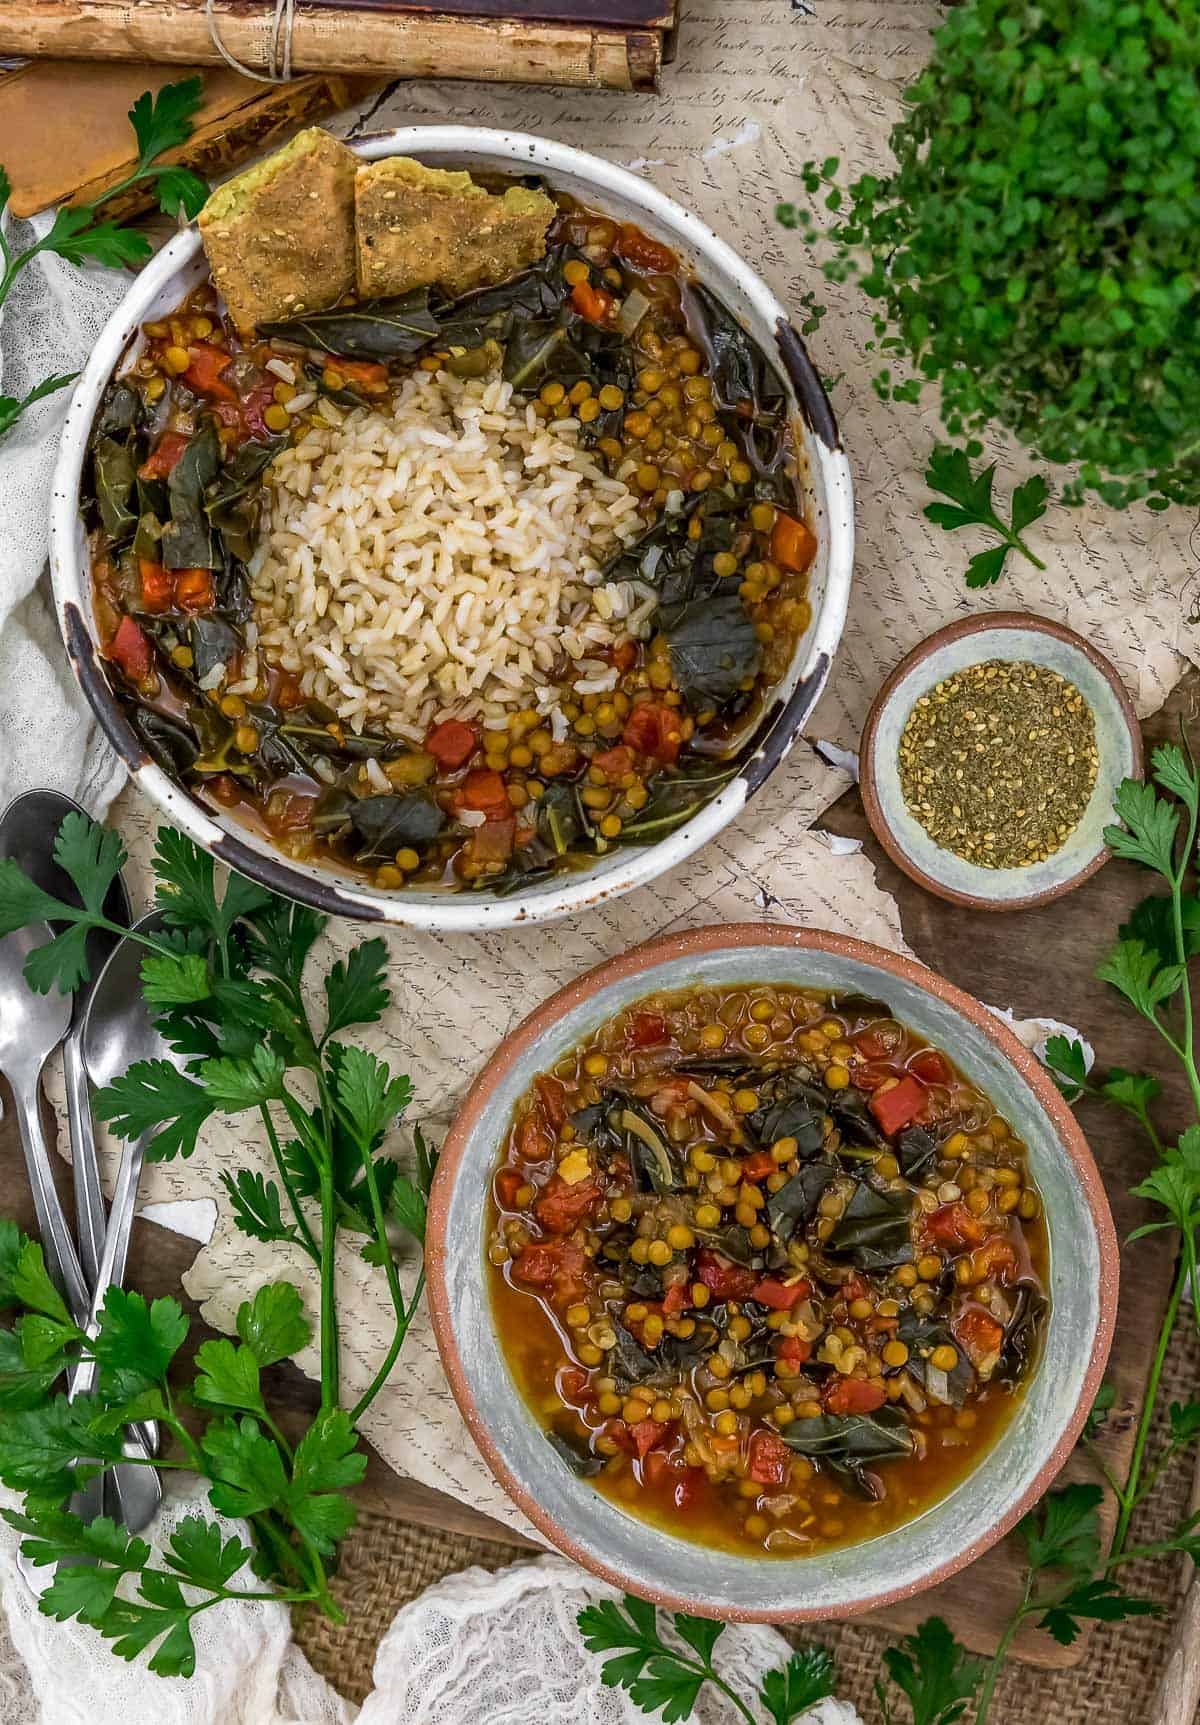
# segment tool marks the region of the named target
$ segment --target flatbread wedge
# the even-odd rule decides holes
[[[355,185],[358,294],[363,299],[402,294],[416,288],[438,286],[450,297],[507,280],[545,255],[547,230],[556,210],[550,198],[540,190],[513,186],[497,197],[474,183],[468,173],[429,168],[409,158],[395,157],[359,166]]]
[[[199,215],[199,227],[214,280],[241,335],[250,336],[257,324],[329,307],[353,289],[355,282],[354,181],[357,158],[346,146],[318,127],[299,132],[283,149],[215,190]]]

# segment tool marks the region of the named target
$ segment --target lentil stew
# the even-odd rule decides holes
[[[507,891],[593,861],[616,846],[655,843],[690,818],[738,772],[757,720],[811,619],[806,580],[817,546],[800,501],[784,383],[734,319],[657,239],[558,196],[542,260],[509,281],[448,301],[426,287],[383,302],[346,303],[239,334],[208,281],[173,313],[144,326],[141,352],[107,390],[93,430],[87,499],[97,625],[115,691],[140,742],[163,769],[200,798],[255,826],[289,857],[330,862],[382,886]],[[323,436],[363,409],[385,413],[414,372],[460,380],[496,376],[542,426],[565,428],[636,497],[638,531],[603,571],[604,591],[627,594],[629,622],[586,667],[556,654],[553,714],[534,701],[464,718],[449,701],[415,734],[347,723],[260,644],[254,580],[277,458],[316,430]]]
[[[514,1379],[560,1458],[618,1505],[682,1537],[746,1555],[801,1556],[876,1536],[916,1516],[974,1470],[1011,1418],[1036,1361],[1046,1314],[1047,1237],[1022,1145],[985,1096],[877,1001],[776,985],[658,993],[626,1009],[538,1078],[518,1107],[493,1180],[487,1254],[497,1330]]]

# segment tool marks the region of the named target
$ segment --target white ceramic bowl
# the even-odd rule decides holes
[[[584,975],[545,1002],[501,1043],[471,1088],[443,1144],[431,1199],[426,1251],[430,1313],[449,1384],[487,1462],[511,1497],[552,1542],[604,1579],[666,1606],[728,1619],[795,1621],[843,1616],[909,1597],[954,1574],[997,1541],[1046,1490],[1069,1456],[1101,1382],[1118,1306],[1118,1249],[1102,1181],[1077,1121],[1036,1059],[992,1012],[913,960],[843,936],[779,925],[743,924],[661,936]],[[1037,1362],[1009,1423],[970,1473],[916,1518],[868,1541],[798,1559],[758,1558],[702,1547],[633,1516],[573,1473],[553,1452],[510,1372],[497,1335],[486,1257],[489,1186],[514,1109],[534,1079],[632,1002],[659,991],[749,983],[815,987],[882,1000],[896,1017],[948,1054],[997,1107],[1028,1147],[1029,1165],[1043,1201],[1049,1240],[1048,1317]]]
[[[404,153],[436,167],[539,174],[551,188],[569,193],[619,220],[630,220],[671,246],[776,362],[789,390],[809,519],[819,543],[809,581],[813,619],[759,724],[755,751],[737,778],[682,828],[652,847],[615,851],[586,871],[557,876],[502,898],[480,891],[383,891],[330,866],[292,861],[250,828],[201,804],[149,759],[112,696],[97,650],[89,555],[78,508],[90,428],[105,390],[144,321],[167,314],[204,278],[205,264],[195,226],[181,233],[143,270],[98,340],[68,409],[54,481],[51,520],[51,567],[60,626],[77,677],[108,737],[151,800],[203,848],[277,891],[329,912],[447,931],[494,928],[561,917],[647,882],[681,861],[729,823],[788,751],[824,687],[844,623],[854,553],[851,474],[824,390],[785,309],[750,267],[693,215],[630,172],[551,140],[496,130],[443,126],[401,129],[358,139],[351,147],[367,160]]]

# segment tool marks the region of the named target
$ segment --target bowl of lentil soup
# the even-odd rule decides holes
[[[476,1082],[446,1139],[432,1199],[427,1257],[434,1329],[455,1397],[488,1463],[519,1506],[566,1553],[612,1582],[679,1608],[732,1618],[790,1621],[869,1609],[941,1581],[997,1540],[1043,1491],[1070,1451],[1102,1376],[1116,1310],[1117,1248],[1102,1186],[1079,1127],[1036,1061],[988,1010],[914,962],[845,937],[765,924],[663,936],[590,973],[552,998],[505,1042]]]
[[[1143,774],[1142,738],[1133,702],[1114,667],[1095,647],[1064,625],[1029,613],[998,612],[956,622],[936,632],[905,658],[884,682],[868,714],[859,755],[863,804],[874,833],[897,866],[935,895],[980,911],[1024,909],[1052,901],[1088,880],[1109,858],[1103,835],[1120,782]]]
[[[414,128],[355,142],[358,162],[385,166],[394,160],[530,195],[532,181],[555,206],[545,257],[520,278],[533,322],[508,319],[505,355],[520,347],[522,376],[548,353],[588,355],[577,382],[530,369],[536,388],[497,378],[504,401],[484,396],[490,380],[444,369],[475,353],[446,350],[428,375],[407,355],[404,386],[419,413],[506,413],[515,402],[541,416],[539,435],[573,427],[594,466],[593,508],[569,554],[596,521],[610,540],[616,609],[661,584],[677,639],[622,635],[609,618],[590,616],[598,675],[549,722],[535,701],[497,729],[492,715],[400,714],[401,732],[389,737],[347,684],[348,717],[334,711],[311,663],[288,670],[290,565],[280,564],[253,642],[222,600],[236,556],[208,582],[155,563],[148,543],[107,558],[95,478],[99,440],[119,476],[136,459],[139,491],[166,484],[139,443],[151,408],[137,402],[156,381],[181,402],[195,443],[209,408],[248,423],[254,390],[263,431],[220,441],[217,489],[203,492],[212,523],[239,532],[244,480],[260,484],[263,455],[272,465],[272,494],[307,483],[295,460],[279,480],[274,423],[296,400],[355,423],[354,461],[373,458],[383,410],[367,399],[381,366],[332,356],[324,367],[259,329],[256,345],[215,298],[197,231],[183,232],[144,270],[98,343],[69,409],[53,496],[52,565],[61,627],[75,671],[102,724],[148,794],[201,845],[276,889],[330,911],[456,930],[561,916],[658,876],[726,825],[789,750],[826,680],[844,620],[853,548],[849,470],[823,390],[784,309],[754,272],[700,222],[635,175],[550,141],[474,128]],[[656,353],[631,351],[623,382],[602,381],[631,304],[637,341],[655,337]],[[300,563],[320,537],[300,511],[287,524]],[[234,630],[233,677],[205,689]],[[105,571],[125,562],[135,572],[136,598]],[[541,317],[556,327],[540,347],[528,333]],[[338,443],[337,428],[317,426],[313,438]],[[770,411],[744,412],[748,390]],[[288,677],[307,681],[294,706]],[[703,450],[712,482],[699,490]],[[268,578],[255,566],[252,600]]]

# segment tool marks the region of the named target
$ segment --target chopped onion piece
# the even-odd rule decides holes
[[[618,310],[615,320],[616,327],[624,336],[632,336],[650,307],[650,301],[635,287],[628,295]]]

